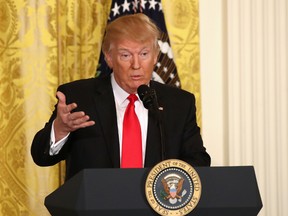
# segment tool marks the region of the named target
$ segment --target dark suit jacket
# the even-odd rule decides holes
[[[31,152],[34,162],[41,166],[48,166],[53,165],[62,160],[66,160],[66,179],[68,179],[84,168],[120,168],[120,158],[116,111],[110,76],[100,78],[93,78],[84,80],[80,80],[60,86],[58,90],[65,94],[67,104],[74,102],[78,105],[77,110],[85,112],[94,121],[96,125],[72,132],[69,137],[67,142],[57,155],[53,156],[49,156],[50,140],[50,134],[52,123],[56,116],[56,107],[49,121],[42,130],[35,135],[31,148]],[[163,126],[165,141],[165,159],[180,159],[185,161],[194,166],[210,166],[210,157],[203,145],[202,139],[200,133],[200,129],[197,125],[196,120],[195,98],[192,94],[182,90],[155,82],[151,80],[150,87],[156,89],[159,106],[164,107],[161,113],[163,120]],[[162,160],[161,155],[161,142],[159,128],[154,114],[149,111],[148,118],[147,147],[146,145],[145,167],[152,167]]]

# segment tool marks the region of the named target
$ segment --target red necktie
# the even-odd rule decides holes
[[[134,102],[138,99],[136,95],[132,94],[128,96],[129,101],[130,101],[127,107],[124,115],[123,126],[122,149],[122,155],[121,168],[142,168],[142,146],[141,129],[139,121],[135,112],[135,107]]]

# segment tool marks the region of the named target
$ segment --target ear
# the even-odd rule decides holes
[[[106,62],[110,69],[111,68],[112,70],[113,67],[112,58],[110,53],[104,53],[105,59]]]

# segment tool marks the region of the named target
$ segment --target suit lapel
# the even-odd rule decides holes
[[[108,76],[104,78],[100,78],[95,79],[95,95],[94,93],[95,108],[100,122],[96,122],[96,124],[100,124],[103,132],[105,141],[107,145],[107,150],[113,166],[115,168],[120,168],[120,158],[119,141],[117,121],[116,111],[114,97],[112,88],[111,83],[110,76]],[[148,124],[147,139],[146,148],[145,163],[145,167],[150,167],[161,161],[161,144],[160,133],[158,124],[157,119],[155,115],[149,111],[148,116]],[[161,93],[157,88],[157,92],[158,102],[161,107]],[[151,80],[151,87],[154,87],[153,83]],[[101,79],[101,81],[97,80]]]
[[[115,104],[113,92],[110,79],[110,75],[109,77],[95,79],[95,105],[98,116],[100,122],[96,122],[96,124],[100,124],[103,132],[105,141],[107,145],[107,150],[112,163],[113,167],[118,168],[120,167],[120,157],[119,142],[117,125],[117,121]],[[102,79],[100,82],[96,79]]]

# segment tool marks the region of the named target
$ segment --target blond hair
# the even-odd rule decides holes
[[[152,40],[154,44],[154,48],[158,51],[159,50],[158,41],[160,37],[160,30],[156,25],[149,17],[142,13],[137,13],[135,14],[122,16],[116,19],[107,25],[105,34],[103,40],[102,47],[102,51],[107,54],[111,48],[111,44],[115,41],[125,39],[143,43],[147,41]]]

